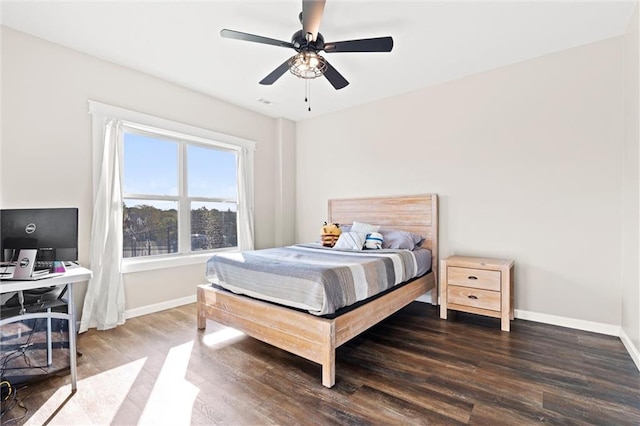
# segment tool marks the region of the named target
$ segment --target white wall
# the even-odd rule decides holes
[[[334,114],[297,123],[296,239],[300,242],[317,240],[319,226],[325,218],[327,198],[434,193],[440,196],[440,256],[459,254],[514,258],[516,263],[515,309],[619,326],[621,293],[621,234],[623,134],[622,36],[508,66]]]
[[[639,97],[640,87],[640,58],[639,9],[637,5],[624,35],[624,49],[625,139],[624,172],[624,187],[623,234],[622,283],[621,320],[623,335],[623,341],[634,359],[640,369],[640,253],[639,247],[640,231],[640,209],[639,205],[640,193],[639,175],[640,171],[640,146],[640,101]]]
[[[276,238],[275,188],[281,186],[276,166],[279,162],[280,127],[291,125],[206,96],[129,69],[112,64],[2,26],[2,141],[0,166],[1,200],[3,208],[73,206],[79,207],[79,254],[81,263],[88,263],[92,208],[92,169],[91,118],[88,112],[88,99],[94,100],[171,120],[256,141],[255,170],[255,213],[256,247],[260,248],[274,246]],[[195,295],[195,286],[204,282],[204,263],[199,265],[148,272],[131,273],[125,276],[126,310],[133,310]],[[280,233],[292,233],[293,225],[290,220],[278,228]],[[285,200],[280,210],[293,211],[292,201]],[[82,303],[85,286],[77,294],[78,307]]]
[[[276,181],[278,184],[275,189],[276,193],[276,236],[275,245],[279,246],[292,245],[295,241],[295,129],[295,123],[284,119],[278,119],[278,161],[275,168],[277,174]]]

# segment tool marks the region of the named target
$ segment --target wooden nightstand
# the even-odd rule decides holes
[[[440,274],[440,290],[441,294],[440,317],[446,320],[448,309],[501,318],[501,330],[510,332],[510,320],[514,320],[514,276],[513,272],[514,260],[503,259],[451,256],[441,261]]]

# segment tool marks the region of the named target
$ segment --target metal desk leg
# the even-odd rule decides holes
[[[47,313],[49,314],[46,319],[47,323],[46,339],[47,341],[47,366],[51,366],[53,361],[52,358],[52,321],[50,316],[51,312],[51,308],[47,308]]]
[[[17,292],[19,300],[19,302],[21,307],[20,311],[20,315],[22,315],[26,313],[26,311],[24,307],[24,295],[22,290],[21,290]],[[18,330],[18,337],[19,339],[22,338],[22,330],[21,326]]]
[[[71,385],[72,394],[77,390],[77,368],[76,361],[77,363],[76,342],[76,322],[75,305],[73,291],[73,284],[67,284],[68,292],[68,305],[67,303],[69,320],[68,328],[69,332],[69,353],[70,363]]]

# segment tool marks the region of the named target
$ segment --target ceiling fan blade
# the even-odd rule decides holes
[[[258,83],[264,85],[271,85],[283,75],[289,68],[289,59],[288,59],[279,66],[262,80]]]
[[[332,42],[325,43],[324,47],[324,51],[328,53],[341,52],[390,52],[393,47],[393,38],[389,36],[388,37],[384,37],[364,39]]]
[[[341,89],[347,86],[349,83],[330,63],[326,62],[327,68],[324,75],[334,88],[337,90]]]
[[[265,37],[232,30],[227,29],[223,29],[220,33],[222,37],[265,44],[283,47],[293,48],[294,47],[292,43],[288,42]]]
[[[305,35],[311,32],[312,36],[311,41],[316,41],[317,35],[319,30],[325,4],[325,0],[303,0],[302,5],[302,21],[303,31]]]

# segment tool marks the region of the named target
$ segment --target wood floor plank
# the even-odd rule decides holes
[[[128,320],[125,325],[106,331],[91,330],[79,336],[78,391],[75,395],[64,394],[70,383],[68,371],[19,389],[17,395],[27,413],[17,404],[2,417],[2,423],[129,424],[153,423],[241,425],[266,424],[331,424],[354,425],[405,424],[567,424],[640,425],[640,373],[618,338],[520,320],[512,321],[510,333],[500,331],[500,320],[457,312],[447,321],[440,320],[437,307],[421,303],[413,303],[339,348],[336,354],[336,384],[331,390],[321,385],[321,366],[207,320],[207,330],[197,331],[195,305],[192,304]],[[64,349],[54,350],[55,365],[66,360]]]
[[[413,424],[418,425],[441,424],[453,425],[460,424],[466,424],[466,418],[464,422],[455,419],[450,416],[433,411],[424,407],[415,400],[412,401],[406,398],[376,389],[366,385],[353,394],[350,399],[351,403],[370,413],[375,413],[375,421],[381,424]]]
[[[614,424],[619,426],[628,425],[640,425],[640,414],[635,410],[628,410],[624,405],[606,402],[601,400],[583,396],[570,396],[558,394],[551,392],[545,392],[544,397],[544,409],[551,411],[573,420],[595,425]]]

